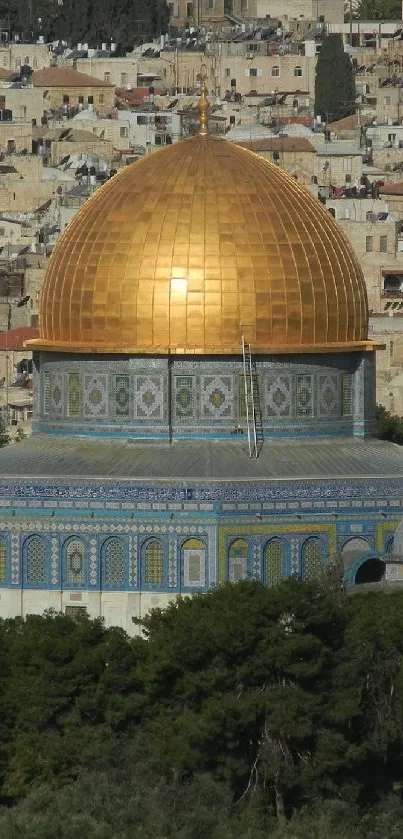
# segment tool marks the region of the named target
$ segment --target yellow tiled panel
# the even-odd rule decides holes
[[[279,346],[301,351],[305,347],[359,344],[367,339],[367,298],[361,269],[348,241],[330,214],[304,187],[278,167],[248,151],[212,136],[197,135],[171,146],[123,170],[95,193],[77,214],[56,245],[45,279],[41,298],[39,346],[69,349],[84,343],[94,352],[120,351],[125,352],[187,352],[239,353],[242,330],[246,329],[253,348],[274,353]]]

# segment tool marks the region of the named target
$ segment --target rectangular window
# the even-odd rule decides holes
[[[231,73],[231,72],[230,68],[225,68],[225,76],[226,78],[230,77]]]
[[[250,68],[249,71],[249,77],[257,77],[258,73],[257,68]]]
[[[384,99],[384,104],[385,106],[389,106],[391,103],[391,97],[389,96],[385,96]]]
[[[87,610],[85,606],[67,605],[65,607],[65,615],[73,619],[74,620],[78,620],[83,617],[87,615]]]
[[[342,416],[347,417],[352,415],[352,376],[349,374],[342,374]]]
[[[137,125],[147,125],[148,123],[148,117],[144,115],[140,115],[138,116],[137,117]]]
[[[352,170],[352,159],[350,158],[343,158],[343,171],[346,172],[351,172]]]
[[[43,396],[43,406],[44,414],[49,414],[50,412],[51,390],[51,386],[50,373],[44,373],[44,380],[43,378],[44,383]]]
[[[185,587],[203,587],[206,583],[206,574],[205,570],[206,560],[206,553],[204,548],[198,549],[184,549],[183,553],[184,563],[184,583]]]
[[[105,72],[104,75],[104,82],[108,84],[110,83],[110,72]]]
[[[393,357],[394,353],[394,341],[392,340],[390,340],[389,350],[390,354],[390,357]]]
[[[188,2],[187,5],[187,16],[188,18],[192,18],[193,16],[193,4],[192,2]]]
[[[313,415],[313,398],[312,375],[297,375],[296,380],[296,414],[300,417],[309,417]]]
[[[127,127],[120,127],[120,137],[127,137],[128,135],[128,131]]]
[[[241,556],[237,557],[229,557],[229,581],[234,583],[247,578],[247,557]]]
[[[380,252],[382,253],[386,253],[387,251],[387,235],[383,235],[381,236],[380,237]]]
[[[0,227],[0,235],[2,238],[5,234],[5,229],[4,227]]]
[[[373,251],[373,237],[371,236],[366,236],[366,252],[368,253]]]
[[[125,73],[121,73],[121,85],[124,86],[127,84],[127,73],[123,72]]]
[[[80,375],[77,373],[70,373],[67,377],[67,413],[68,417],[76,417],[80,416],[81,410],[81,388]]]

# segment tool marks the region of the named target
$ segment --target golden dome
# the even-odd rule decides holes
[[[251,152],[210,135],[198,135],[163,149],[123,170],[97,191],[79,211],[56,245],[44,281],[40,310],[40,337],[30,347],[75,352],[239,354],[242,334],[256,352],[301,352],[364,347],[367,337],[367,301],[363,274],[349,242],[327,209],[290,175]]]

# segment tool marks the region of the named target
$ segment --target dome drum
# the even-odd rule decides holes
[[[197,356],[185,358],[168,356],[86,355],[41,352],[34,355],[35,365],[36,406],[33,427],[40,432],[145,439],[156,438],[171,441],[181,438],[231,440],[241,445],[246,444],[247,428],[243,356]],[[348,353],[270,356],[265,354],[254,358],[263,435],[265,439],[288,436],[363,436],[374,433],[374,353],[356,352]]]

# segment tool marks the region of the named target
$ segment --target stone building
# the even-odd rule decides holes
[[[121,171],[90,198],[55,245],[41,295],[39,337],[27,345],[34,355],[34,433],[30,439],[0,452],[0,616],[6,617],[53,608],[75,614],[82,610],[136,633],[133,619],[180,596],[203,591],[220,582],[250,577],[271,584],[293,573],[310,578],[337,554],[342,555],[349,584],[382,578],[402,511],[403,453],[395,446],[374,440],[375,343],[368,339],[368,311],[363,274],[351,247],[331,214],[293,177],[249,151],[208,134],[205,100],[202,96],[200,133],[162,150]]]
[[[32,78],[33,88],[41,92],[43,100],[43,108],[52,111],[64,110],[68,114],[76,109],[91,107],[99,113],[106,114],[114,107],[115,97],[115,87],[100,79],[80,73],[69,67],[46,67],[33,73]]]

